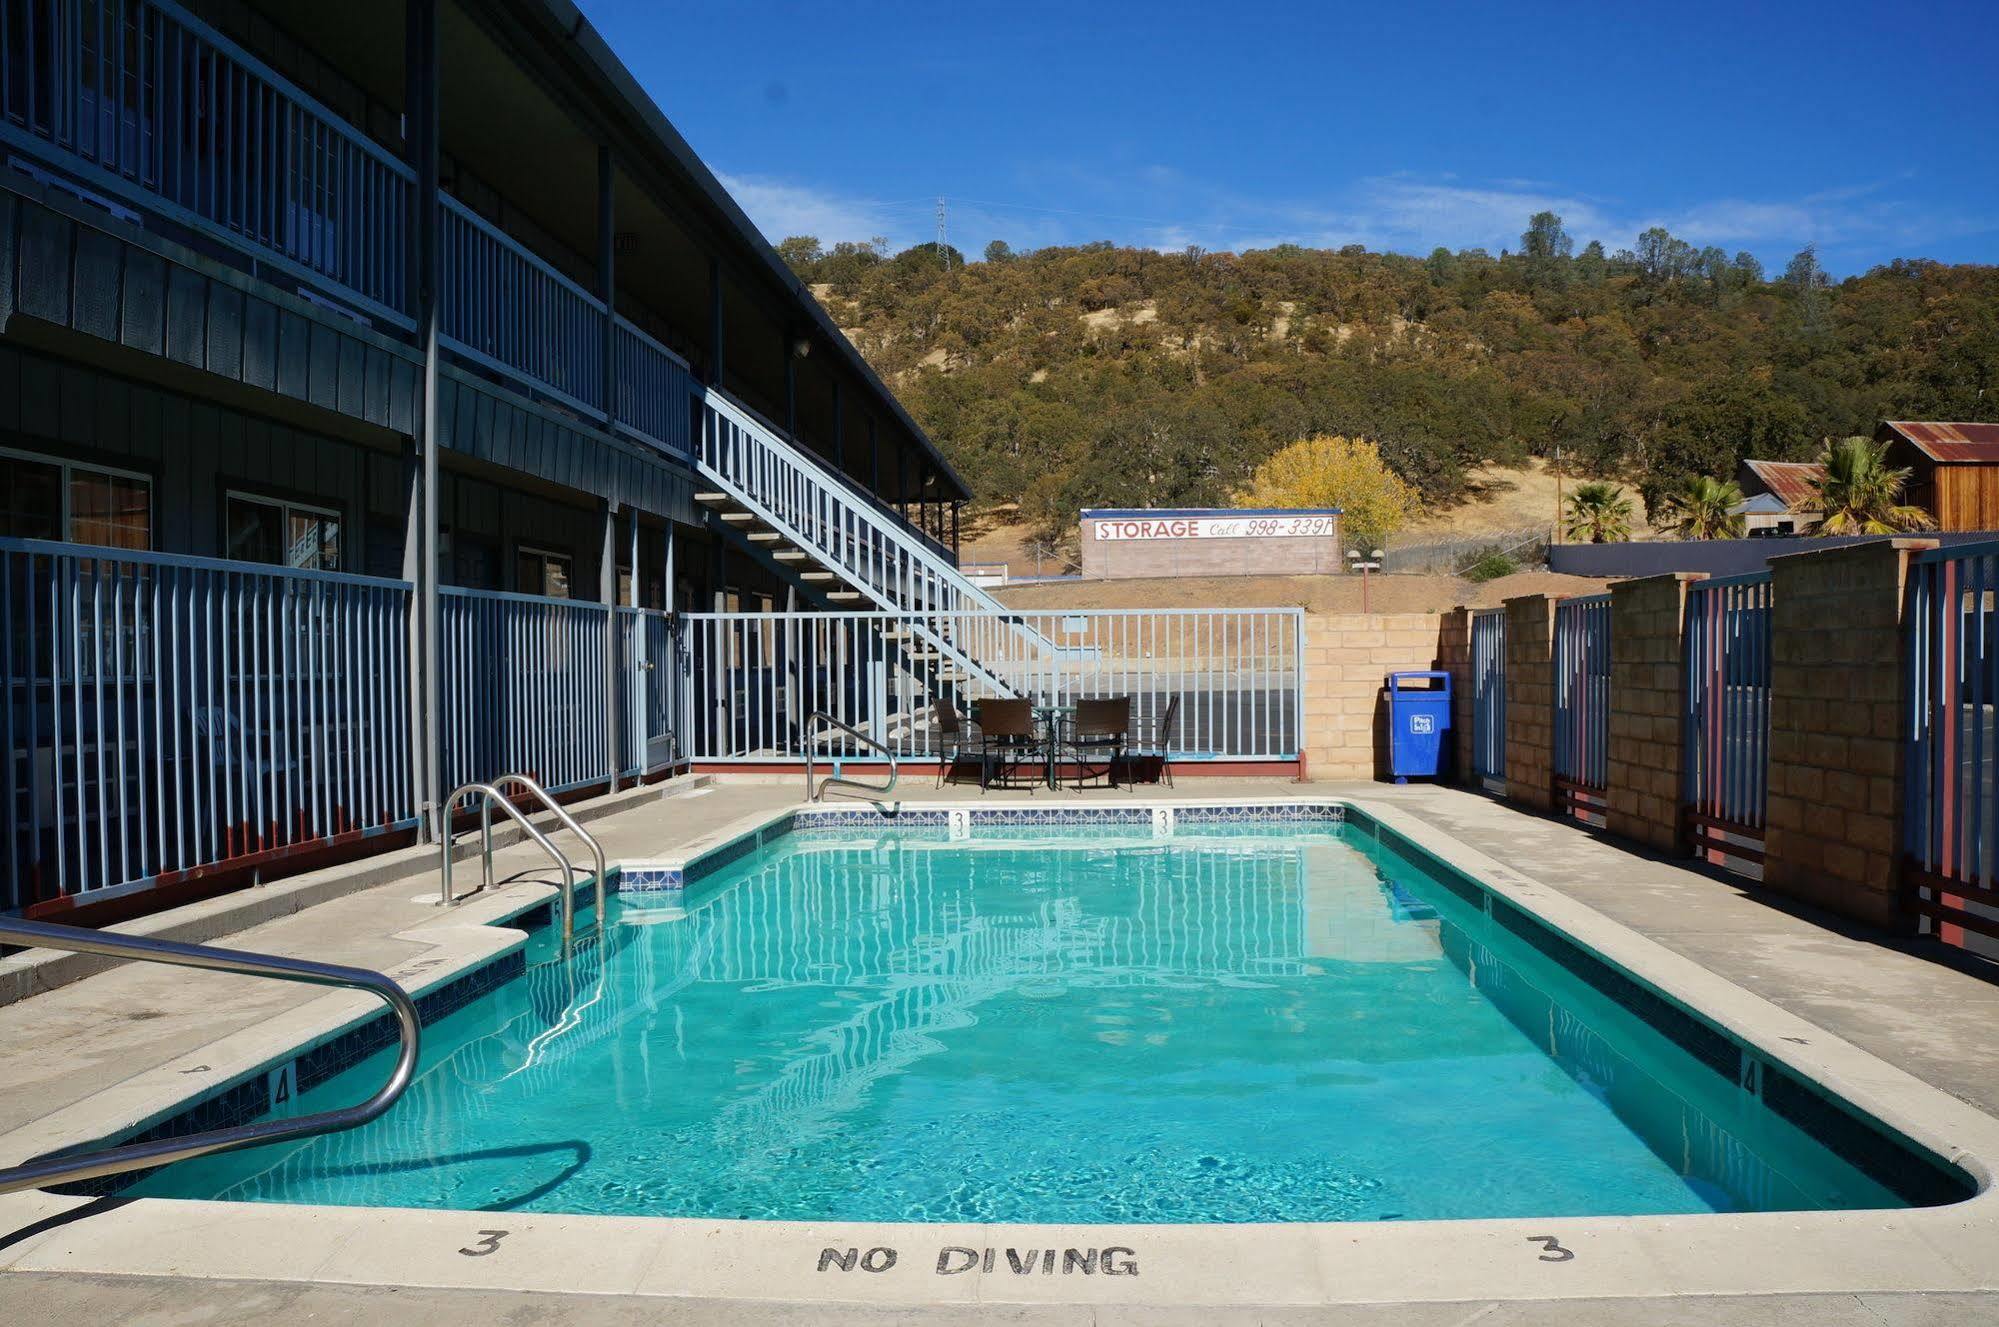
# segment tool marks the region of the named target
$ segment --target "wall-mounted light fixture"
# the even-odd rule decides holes
[[[792,342],[791,349],[794,358],[803,359],[808,357],[811,351],[811,343],[809,339],[804,337],[799,337]]]

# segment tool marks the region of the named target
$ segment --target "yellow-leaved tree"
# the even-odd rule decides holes
[[[1376,442],[1339,436],[1316,436],[1293,443],[1274,453],[1253,472],[1248,485],[1234,496],[1238,507],[1341,508],[1343,533],[1349,546],[1365,550],[1377,545],[1419,510],[1420,504],[1416,490],[1400,478],[1381,457]]]

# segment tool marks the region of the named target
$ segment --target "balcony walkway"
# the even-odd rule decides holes
[[[205,1280],[198,1253],[181,1262],[182,1278],[108,1276],[72,1247],[88,1245],[91,1217],[40,1224],[61,1200],[18,1194],[0,1200],[1,1308],[9,1318],[247,1322],[311,1316],[315,1322],[527,1322],[799,1324],[829,1322],[1192,1323],[1513,1324],[1918,1324],[1999,1321],[1999,1295],[1772,1295],[1681,1299],[1636,1297],[1226,1311],[1002,1306],[891,1312],[841,1304],[749,1303],[711,1299],[657,1299],[424,1288],[417,1272],[401,1288],[310,1282],[311,1267],[265,1280]],[[1456,838],[1990,1114],[1999,1110],[1999,982],[1972,960],[1880,942],[1806,910],[1771,906],[1742,883],[1651,857],[1466,792],[1441,788],[1186,779],[1179,789],[1116,794],[1153,800],[1348,795],[1394,803]],[[0,1133],[20,1127],[241,1029],[271,1022],[318,995],[227,976],[132,967],[102,974],[0,1009]],[[431,906],[436,876],[424,852],[425,874],[375,885],[230,935],[227,943],[409,972],[429,953],[464,941],[467,908],[444,915]],[[610,859],[659,856],[729,820],[797,803],[801,780],[726,780],[683,801],[639,789],[625,807],[591,822]],[[530,847],[514,845],[497,854],[499,876],[530,882],[547,872]],[[988,793],[988,803],[1087,804],[1109,793]],[[901,790],[907,802],[979,798],[976,788],[934,789],[914,778]],[[384,869],[379,859],[301,879],[297,888],[334,889],[340,873]],[[223,912],[255,897],[239,895],[197,906]]]

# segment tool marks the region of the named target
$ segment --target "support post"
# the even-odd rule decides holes
[[[619,666],[619,625],[617,585],[617,505],[607,500],[600,505],[602,531],[599,564],[598,602],[604,607],[604,640],[605,724],[610,790],[615,793],[620,788],[619,727],[621,670]]]
[[[1507,625],[1506,670],[1506,797],[1541,811],[1553,809],[1554,686],[1553,649],[1556,599],[1547,595],[1529,595],[1506,599]]]
[[[676,580],[677,538],[677,524],[669,518],[665,526],[663,546],[663,609],[671,614],[679,612]]]
[[[598,152],[599,295],[605,310],[602,328],[602,393],[603,415],[607,422],[615,423],[617,416],[616,311],[614,163],[609,145],[600,145]]]
[[[1606,786],[1606,827],[1612,832],[1669,852],[1684,848],[1686,839],[1683,813],[1687,694],[1683,645],[1688,584],[1707,578],[1701,573],[1672,573],[1615,583],[1611,586],[1610,667]]]
[[[1912,559],[1937,544],[1931,539],[1893,539],[1771,559],[1771,658],[1765,887],[1851,918],[1906,933],[1912,920],[1897,904],[1909,714],[1904,588]]]
[[[725,370],[725,337],[723,276],[719,259],[711,258],[709,262],[710,304],[710,351],[708,369],[708,385],[720,388],[724,386]]]
[[[833,464],[835,471],[845,474],[844,409],[842,381],[836,376],[832,385],[833,419],[832,438]]]
[[[791,336],[785,335],[782,341],[784,372],[785,413],[784,424],[786,441],[797,445],[797,392],[796,373],[797,359],[793,352]]]
[[[419,735],[412,767],[416,777],[420,817],[432,842],[442,835],[441,636],[438,553],[439,517],[439,361],[437,287],[439,184],[439,77],[437,0],[410,0],[406,7],[405,92],[407,146],[416,183],[411,191],[415,330],[425,356],[417,441],[419,495],[416,548],[414,619],[415,660],[411,709]]]
[[[648,651],[649,643],[644,621],[637,612],[626,614],[625,628],[630,634],[629,656],[622,671],[626,689],[625,726],[633,759],[641,780],[645,774],[648,728],[647,699],[651,690],[646,676],[652,664]],[[624,607],[638,609],[643,601],[639,523],[636,509],[628,509],[627,530],[627,563],[629,570]]]

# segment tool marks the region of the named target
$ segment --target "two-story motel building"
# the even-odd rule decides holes
[[[570,793],[668,773],[682,758],[693,722],[734,725],[743,751],[771,716],[679,695],[703,659],[663,668],[671,610],[989,608],[954,567],[960,480],[569,0],[365,0],[328,6],[253,0],[0,0],[0,619],[5,629],[4,793],[10,829],[0,911],[69,914],[145,890],[149,904],[413,838],[450,785],[518,769]],[[694,645],[717,660],[741,641]]]

